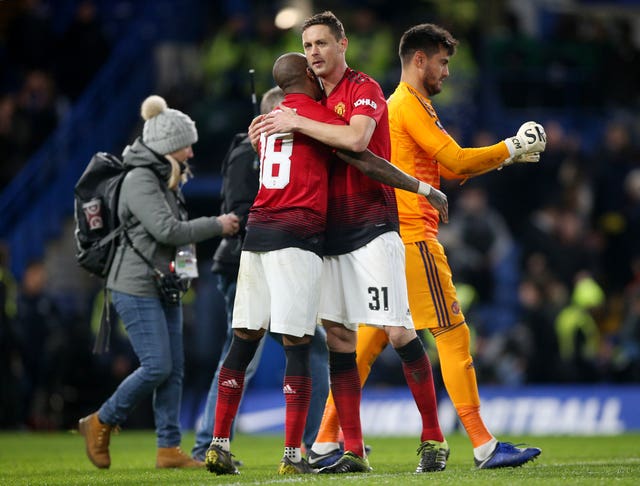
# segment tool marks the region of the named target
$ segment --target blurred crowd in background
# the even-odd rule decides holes
[[[489,145],[515,132],[520,123],[532,118],[544,125],[548,138],[547,148],[539,164],[512,166],[464,183],[443,180],[443,190],[450,198],[450,224],[441,226],[440,240],[447,250],[463,308],[473,331],[475,365],[480,384],[639,382],[640,374],[640,68],[640,6],[631,1],[564,1],[560,10],[542,10],[543,2],[435,0],[347,1],[299,2],[311,13],[331,8],[344,23],[349,41],[348,64],[375,77],[389,95],[399,80],[398,41],[405,28],[422,21],[443,24],[461,42],[442,93],[433,100],[446,128],[462,146]],[[84,306],[68,305],[69,299],[56,290],[56,249],[74,245],[71,240],[56,243],[43,259],[30,263],[19,280],[10,274],[10,249],[0,246],[0,426],[45,429],[67,427],[98,403],[137,364],[121,328],[114,330],[109,354],[93,356],[91,349],[97,324],[94,309],[101,308],[100,282],[93,282]],[[17,0],[0,2],[0,191],[6,187],[70,110],[112,52],[118,32],[103,19],[128,15],[127,2]],[[271,65],[282,52],[302,50],[297,29],[279,29],[273,21],[279,6],[251,0],[214,2],[203,37],[192,43],[164,44],[157,49],[157,90],[171,105],[193,116],[200,134],[194,161],[196,177],[216,177],[233,133],[245,130],[253,116],[248,68],[255,69],[257,97],[272,86]],[[208,388],[226,329],[221,300],[209,274],[210,260],[216,241],[198,247],[201,277],[185,299],[186,357],[185,407],[194,407]],[[401,366],[395,355],[384,353],[375,365],[368,386],[393,385],[402,374],[391,369]],[[192,214],[219,206],[219,194],[187,193]],[[57,4],[75,10],[70,22],[56,23]],[[149,415],[143,410],[129,422],[148,426]]]

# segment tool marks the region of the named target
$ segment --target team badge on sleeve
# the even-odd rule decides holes
[[[456,315],[460,313],[460,307],[458,302],[456,301],[454,301],[451,305],[451,309],[453,313],[454,314]]]

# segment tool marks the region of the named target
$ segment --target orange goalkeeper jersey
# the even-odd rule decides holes
[[[497,167],[510,156],[505,142],[481,148],[461,148],[443,127],[429,99],[423,96],[406,83],[402,81],[388,100],[391,146],[391,162],[402,170],[439,189],[441,170],[448,176],[469,177],[480,174]],[[437,211],[422,195],[396,189],[396,196],[400,221],[400,233],[405,244],[437,237],[439,216]]]

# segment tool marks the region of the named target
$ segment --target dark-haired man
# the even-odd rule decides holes
[[[448,74],[449,57],[454,54],[457,42],[447,30],[433,24],[421,24],[408,29],[401,38],[399,52],[402,65],[401,81],[388,102],[391,143],[393,147],[391,161],[402,170],[438,188],[442,174],[463,178],[472,177],[514,162],[537,162],[546,145],[544,130],[541,125],[531,122],[524,123],[516,135],[491,146],[476,148],[461,148],[445,130],[431,102],[431,97],[439,93]],[[480,401],[470,348],[470,332],[459,304],[444,249],[437,240],[439,214],[423,199],[405,191],[396,191],[401,235],[405,245],[407,282],[410,308],[417,329],[428,329],[434,336],[446,388],[474,448],[474,462],[481,469],[519,466],[537,457],[541,451],[534,447],[520,448],[498,440],[489,432],[480,415]],[[359,332],[357,349],[358,367],[362,376],[367,377],[372,364],[387,344],[387,336],[379,329],[364,327]],[[334,418],[336,414],[328,402],[317,440],[337,440],[339,427]],[[426,471],[422,460],[417,472]]]

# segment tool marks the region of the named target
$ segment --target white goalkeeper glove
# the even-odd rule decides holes
[[[515,136],[507,138],[504,141],[508,148],[513,163],[517,157],[524,154],[539,153],[544,151],[546,147],[546,135],[543,126],[533,121],[528,121],[521,126]]]
[[[514,157],[510,157],[503,162],[498,168],[500,171],[503,167],[508,166],[514,163],[536,163],[540,161],[540,152],[535,152],[531,153],[525,153]]]

